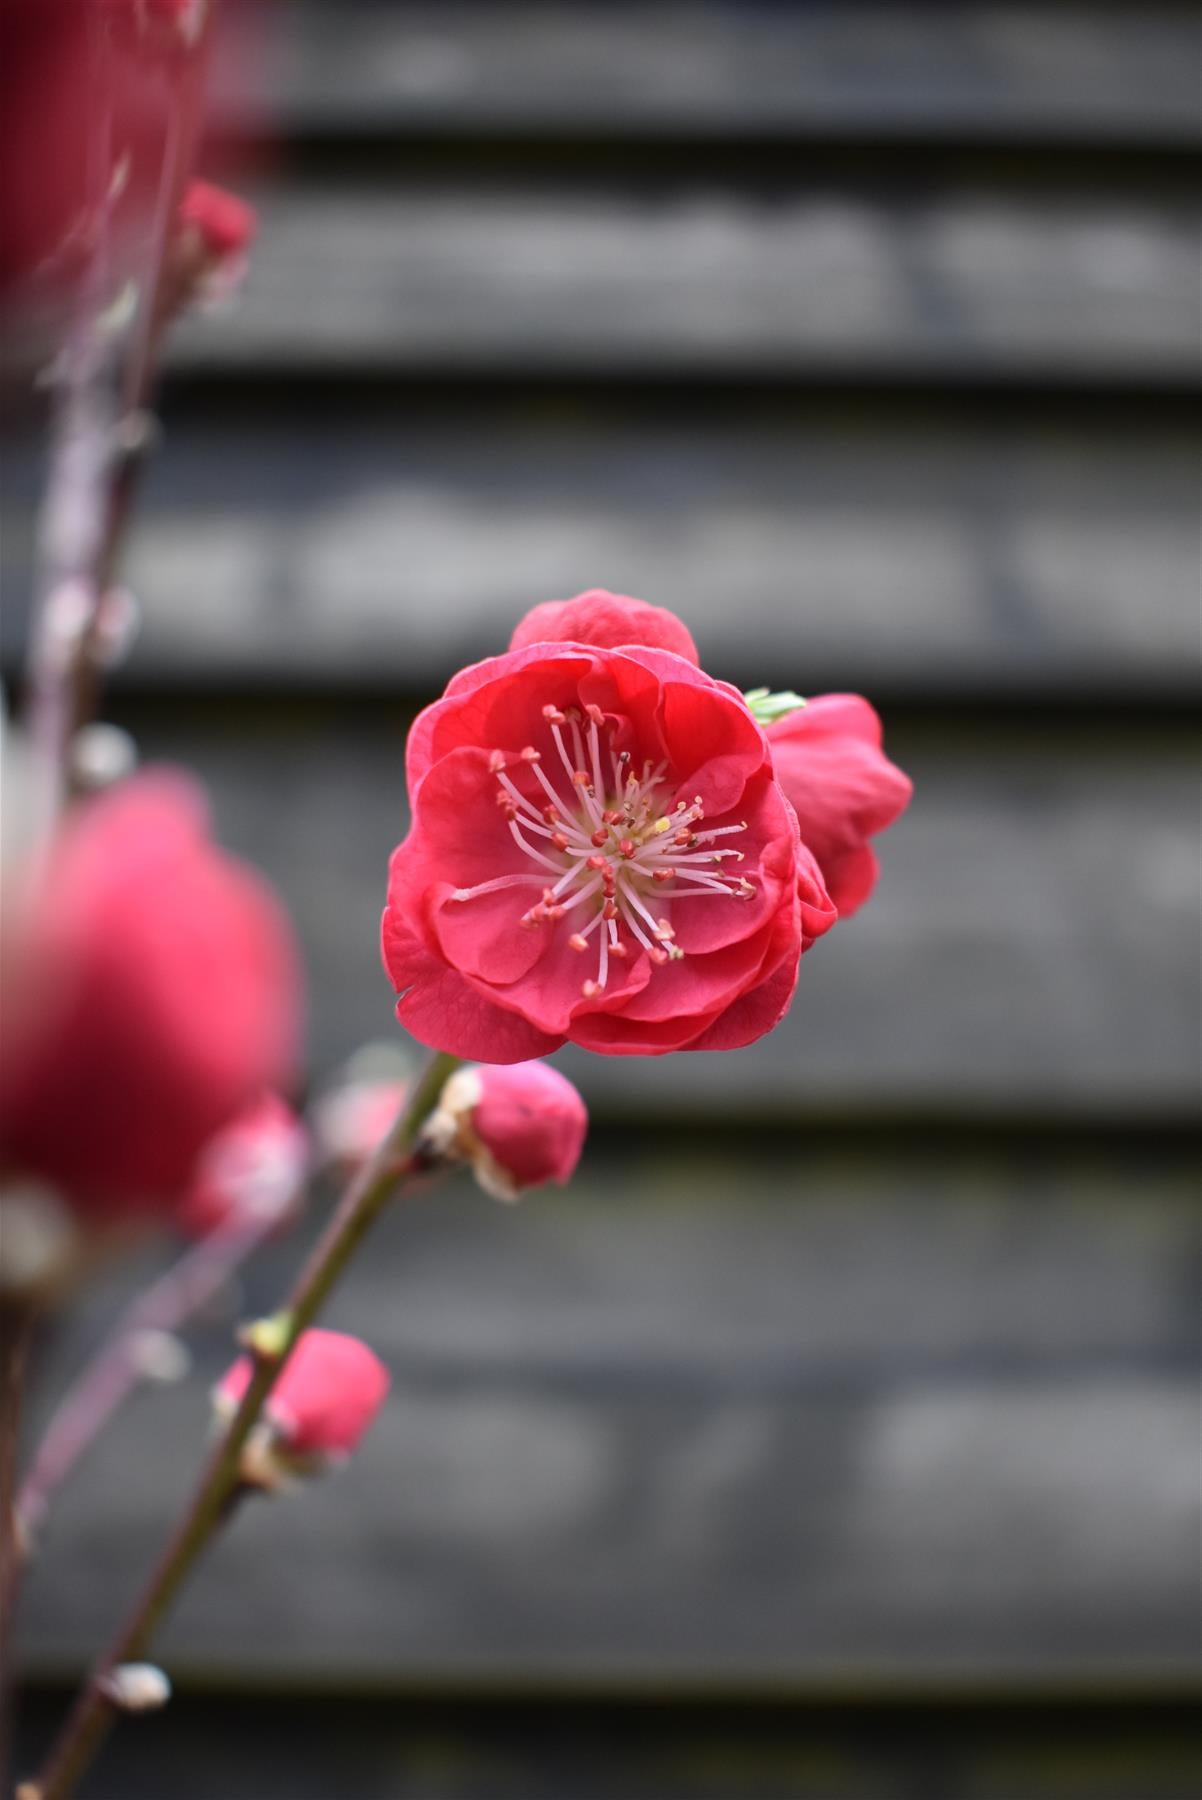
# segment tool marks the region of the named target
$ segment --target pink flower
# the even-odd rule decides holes
[[[301,1335],[264,1407],[270,1443],[260,1448],[268,1452],[278,1474],[315,1472],[332,1461],[344,1460],[356,1448],[383,1405],[390,1386],[390,1373],[377,1356],[356,1337],[315,1327]],[[252,1378],[254,1365],[250,1356],[242,1356],[228,1370],[214,1391],[214,1404],[220,1418],[233,1416]]]
[[[803,708],[766,727],[779,782],[797,814],[802,837],[818,861],[824,882],[842,918],[854,913],[870,895],[878,878],[878,860],[867,840],[895,822],[909,802],[913,784],[883,753],[881,720],[867,700],[853,694],[830,694],[816,697]]]
[[[607,1054],[659,1054],[680,1049],[729,1049],[748,1043],[776,1025],[793,995],[800,954],[837,916],[774,773],[768,742],[737,690],[708,676],[683,656],[638,642],[644,609],[607,595],[601,611],[627,636],[624,649],[540,640],[463,670],[413,725],[406,757],[413,825],[392,859],[383,930],[383,959],[400,997],[397,1015],[416,1038],[438,1049],[485,1062],[510,1063],[548,1054],[567,1041]]]
[[[444,1132],[452,1149],[470,1161],[479,1183],[498,1199],[513,1200],[522,1191],[551,1183],[566,1184],[576,1169],[588,1128],[587,1110],[578,1090],[563,1075],[540,1060],[503,1065],[478,1065],[462,1068],[448,1079],[429,1127],[435,1137]]]
[[[279,1096],[265,1092],[213,1137],[202,1150],[189,1187],[176,1214],[176,1225],[189,1236],[203,1237],[217,1231],[255,1231],[283,1223],[299,1209],[308,1161],[308,1138],[300,1119]]]
[[[299,1045],[300,986],[292,933],[276,898],[257,875],[219,850],[208,837],[204,796],[185,776],[152,770],[118,784],[69,814],[39,876],[5,921],[7,986],[4,1054],[0,1068],[0,1168],[43,1178],[83,1210],[105,1214],[151,1209],[177,1200],[204,1145],[262,1089],[287,1083]]]
[[[669,651],[700,667],[700,660],[693,638],[684,623],[668,610],[628,596],[592,588],[567,601],[550,601],[535,606],[519,621],[510,641],[510,649],[516,651],[537,643],[577,642],[603,648],[618,648],[631,644]]]

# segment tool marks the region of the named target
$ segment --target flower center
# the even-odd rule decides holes
[[[497,798],[516,846],[537,869],[508,874],[455,893],[461,902],[508,887],[541,885],[542,897],[521,916],[521,925],[536,930],[580,912],[568,944],[579,954],[586,953],[595,934],[597,945],[596,975],[582,982],[582,993],[590,999],[607,987],[611,960],[625,961],[633,940],[657,965],[683,957],[664,907],[694,897],[750,898],[757,891],[746,877],[723,872],[728,861],[743,862],[743,852],[716,842],[747,830],[745,822],[703,829],[704,808],[700,795],[666,810],[667,764],[645,762],[640,773],[632,769],[630,752],[613,749],[610,724],[598,706],[583,709],[543,707],[559,765],[548,775],[540,751],[528,745],[515,757],[494,750],[489,766],[497,781]],[[506,771],[515,764],[526,765],[542,791],[542,805],[524,794]]]

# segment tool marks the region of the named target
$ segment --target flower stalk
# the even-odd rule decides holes
[[[420,1133],[458,1059],[440,1054],[432,1059],[404,1108],[368,1163],[352,1181],[281,1310],[244,1333],[244,1342],[254,1361],[253,1374],[239,1405],[210,1453],[193,1496],[128,1618],[93,1669],[40,1775],[19,1789],[20,1800],[67,1800],[115,1722],[112,1682],[119,1667],[140,1661],[202,1550],[223,1521],[240,1488],[242,1455],[270,1394],[301,1334],[312,1324],[373,1222],[406,1181],[426,1166]]]

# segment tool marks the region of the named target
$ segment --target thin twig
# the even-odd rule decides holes
[[[228,1501],[238,1486],[242,1453],[270,1393],[300,1335],[311,1325],[371,1224],[407,1178],[422,1168],[418,1134],[459,1059],[439,1054],[432,1059],[408,1103],[368,1163],[348,1187],[336,1211],[300,1275],[283,1310],[247,1338],[255,1369],[240,1405],[209,1456],[194,1494],[127,1621],[94,1667],[63,1730],[39,1776],[20,1790],[25,1800],[67,1800],[116,1719],[109,1680],[119,1665],[142,1657],[192,1567],[224,1515]]]
[[[146,1376],[139,1340],[147,1332],[176,1333],[217,1294],[234,1272],[279,1225],[280,1211],[271,1211],[246,1223],[215,1230],[190,1247],[155,1282],[132,1301],[105,1342],[56,1407],[18,1492],[16,1510],[24,1543],[28,1544],[41,1526],[53,1498],[126,1399]]]
[[[41,514],[32,626],[28,714],[36,783],[36,818],[44,836],[69,791],[71,746],[78,730],[94,716],[104,661],[104,602],[117,578],[140,475],[155,434],[149,415],[165,323],[161,304],[173,224],[197,142],[216,0],[204,10],[200,37],[183,58],[169,60],[163,78],[177,90],[168,96],[163,157],[132,324],[123,335],[106,328],[103,315],[113,299],[108,238],[112,173],[112,121],[103,59],[112,53],[103,19],[94,20],[92,52],[99,103],[91,157],[95,239],[81,282],[70,339],[63,361],[46,492]]]

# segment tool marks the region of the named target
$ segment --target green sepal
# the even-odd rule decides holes
[[[807,700],[790,690],[774,693],[765,686],[746,691],[743,697],[754,717],[762,725],[770,724],[804,707]]]
[[[275,1361],[281,1358],[291,1344],[294,1325],[293,1315],[287,1311],[283,1311],[258,1320],[242,1328],[239,1334],[239,1340],[245,1348],[265,1361]]]

